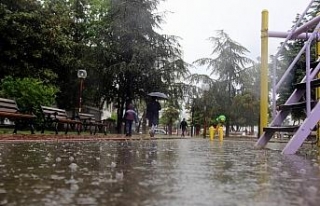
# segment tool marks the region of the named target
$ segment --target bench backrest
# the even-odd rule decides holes
[[[80,120],[95,120],[95,118],[93,114],[85,113],[78,113],[78,116]]]
[[[45,116],[46,117],[50,115],[50,117],[54,117],[58,119],[67,119],[68,117],[66,111],[67,110],[52,107],[42,106],[41,107],[42,111]]]
[[[0,112],[15,113],[18,111],[18,107],[15,100],[7,99],[4,98],[0,98]]]

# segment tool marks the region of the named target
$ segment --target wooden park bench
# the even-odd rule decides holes
[[[94,134],[94,135],[98,132],[103,132],[105,135],[107,131],[107,125],[101,122],[96,120],[93,114],[87,113],[78,113],[77,117],[82,123],[82,124],[84,131],[88,130],[89,128],[90,134]]]
[[[31,132],[31,134],[34,134],[34,124],[33,126],[34,119],[37,117],[33,114],[29,114],[23,113],[19,109],[15,100],[10,99],[0,98],[0,117],[2,122],[5,118],[6,118],[13,122],[14,122],[14,129],[13,133],[16,134],[18,130],[19,127],[26,124],[29,124]]]
[[[59,129],[59,125],[63,125],[65,128],[65,134],[67,134],[70,128],[74,127],[76,129],[78,134],[80,134],[80,128],[82,124],[83,123],[79,120],[75,120],[68,117],[66,110],[53,107],[41,106],[41,108],[43,116],[42,129],[41,133],[44,133],[45,128],[53,126],[56,134],[58,134]]]

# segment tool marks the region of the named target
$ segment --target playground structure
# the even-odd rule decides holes
[[[312,0],[299,19],[296,24],[290,32],[278,32],[268,31],[268,11],[266,10],[262,11],[261,47],[261,89],[260,112],[260,137],[256,143],[255,147],[264,147],[272,137],[274,133],[278,131],[283,132],[292,132],[293,136],[282,151],[283,154],[294,154],[301,146],[305,140],[310,134],[314,128],[317,128],[317,139],[319,143],[319,130],[317,125],[320,119],[320,92],[318,87],[320,87],[320,78],[319,74],[320,65],[318,63],[311,65],[311,45],[316,42],[318,58],[320,55],[320,46],[319,41],[320,37],[319,33],[320,23],[320,16],[317,16],[299,27],[298,26],[314,2],[314,0]],[[283,105],[276,105],[276,95],[279,88],[284,82],[302,54],[305,54],[306,68],[306,74],[302,81],[295,85],[295,89],[291,95]],[[304,45],[278,82],[276,83],[276,66],[278,56],[288,41],[295,39],[304,39],[306,40]],[[268,51],[268,37],[286,38],[280,49],[274,57],[273,74],[274,78],[272,88],[272,120],[268,127],[268,77]],[[284,121],[293,109],[304,109],[306,113],[306,117],[302,124],[297,126],[290,126],[284,125]],[[316,90],[316,99],[312,100],[311,97],[312,88]],[[311,28],[314,28],[312,32],[309,32]]]

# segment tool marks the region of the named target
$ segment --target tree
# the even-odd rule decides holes
[[[217,32],[217,37],[210,37],[209,40],[214,44],[214,48],[212,54],[216,56],[214,59],[210,58],[202,58],[195,61],[194,63],[200,65],[207,65],[207,69],[211,70],[211,75],[217,75],[220,82],[225,81],[225,86],[224,92],[229,96],[224,100],[224,105],[232,106],[232,99],[236,94],[238,84],[239,85],[241,78],[241,72],[244,68],[253,63],[253,61],[247,57],[243,56],[245,53],[249,52],[247,49],[231,39],[222,29]],[[230,134],[229,133],[229,128],[230,118],[227,118],[226,125],[227,130],[226,135]],[[230,110],[227,110],[225,114],[226,116],[230,116],[231,114]]]
[[[114,97],[118,110],[118,117],[122,117],[124,108],[127,103],[137,99],[146,100],[148,93],[154,91],[176,94],[177,92],[176,82],[177,76],[181,77],[187,70],[186,66],[181,57],[180,45],[177,43],[176,38],[172,36],[162,35],[158,34],[155,30],[161,22],[161,16],[152,13],[156,8],[160,1],[149,1],[145,0],[139,1],[129,1],[120,0],[111,2],[111,8],[108,17],[110,24],[110,30],[107,32],[111,54],[111,58],[109,58],[108,66],[105,72],[110,73],[113,79],[112,84],[112,90],[116,91]],[[118,121],[118,132],[120,132],[120,121]]]
[[[168,106],[164,108],[164,110],[162,118],[162,123],[168,126],[168,131],[169,135],[172,135],[172,127],[174,123],[178,120],[180,111],[175,107],[169,104]]]

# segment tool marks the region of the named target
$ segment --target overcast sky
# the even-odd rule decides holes
[[[265,9],[269,11],[269,31],[288,31],[291,27],[297,13],[302,14],[310,2],[309,0],[166,0],[166,2],[161,3],[158,8],[159,11],[168,11],[165,20],[167,22],[162,25],[162,33],[178,36],[182,38],[180,41],[184,53],[183,57],[186,62],[191,63],[197,59],[205,57],[210,57],[213,45],[208,40],[208,38],[216,35],[216,30],[223,30],[234,40],[249,50],[248,57],[255,60],[260,56],[260,41],[261,19],[261,12]],[[269,55],[275,54],[280,42],[285,40],[278,38],[270,38],[269,43]],[[203,68],[198,68],[197,73],[209,73]],[[194,69],[190,72],[196,72]]]

